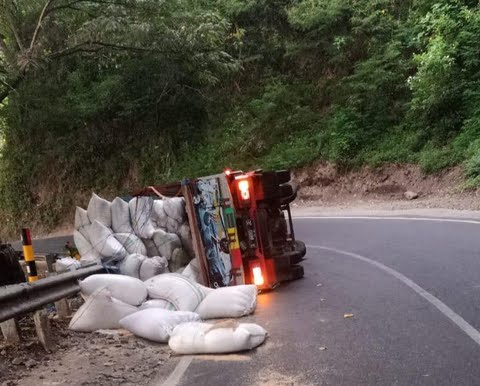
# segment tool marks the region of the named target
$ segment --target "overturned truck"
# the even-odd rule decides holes
[[[300,264],[306,253],[305,243],[295,239],[290,208],[290,203],[296,198],[297,190],[289,171],[265,172],[261,170],[246,172],[226,170],[224,173],[165,185],[145,187],[127,199],[117,198],[110,203],[94,194],[86,210],[77,207],[74,240],[83,260],[100,260],[108,269],[145,280],[165,272],[178,272],[201,284],[213,288],[244,284],[254,284],[260,289],[272,289],[281,282],[303,277],[303,268]]]

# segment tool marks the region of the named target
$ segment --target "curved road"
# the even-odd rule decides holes
[[[250,319],[263,325],[270,333],[267,343],[251,353],[229,356],[172,358],[152,384],[179,385],[474,385],[480,385],[480,249],[480,222],[465,222],[383,218],[296,218],[295,223],[296,236],[308,245],[308,258],[304,263],[305,279],[282,285],[273,292],[260,295],[256,313]],[[354,318],[344,318],[345,313],[352,313]]]

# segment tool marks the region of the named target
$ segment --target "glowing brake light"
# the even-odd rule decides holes
[[[249,181],[246,179],[242,179],[244,180],[239,180],[238,184],[239,192],[240,190],[240,195],[243,200],[249,200],[250,198],[249,185]]]
[[[224,172],[227,177],[231,175],[232,171],[230,168],[226,168]]]
[[[252,268],[253,280],[255,285],[260,286],[262,286],[264,283],[264,279],[261,268],[260,266],[256,266]]]

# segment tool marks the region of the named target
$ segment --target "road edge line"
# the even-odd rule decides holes
[[[186,371],[192,362],[193,360],[193,356],[183,356],[173,371],[168,377],[161,385],[166,386],[177,386]],[[155,384],[160,385],[160,382]]]
[[[351,257],[362,261],[374,266],[391,275],[402,282],[419,295],[425,299],[442,313],[446,317],[452,321],[456,325],[476,343],[480,346],[480,332],[476,329],[439,299],[434,296],[407,277],[399,272],[381,263],[363,256],[350,252],[323,246],[307,245],[307,248],[318,249],[335,253]]]

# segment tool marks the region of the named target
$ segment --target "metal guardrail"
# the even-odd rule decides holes
[[[75,271],[60,274],[55,276],[51,276],[32,283],[23,283],[0,287],[0,322],[10,319],[24,313],[36,310],[47,304],[75,294],[80,290],[78,280],[91,275],[105,272],[105,268],[99,265],[95,265],[89,267],[81,268]]]

